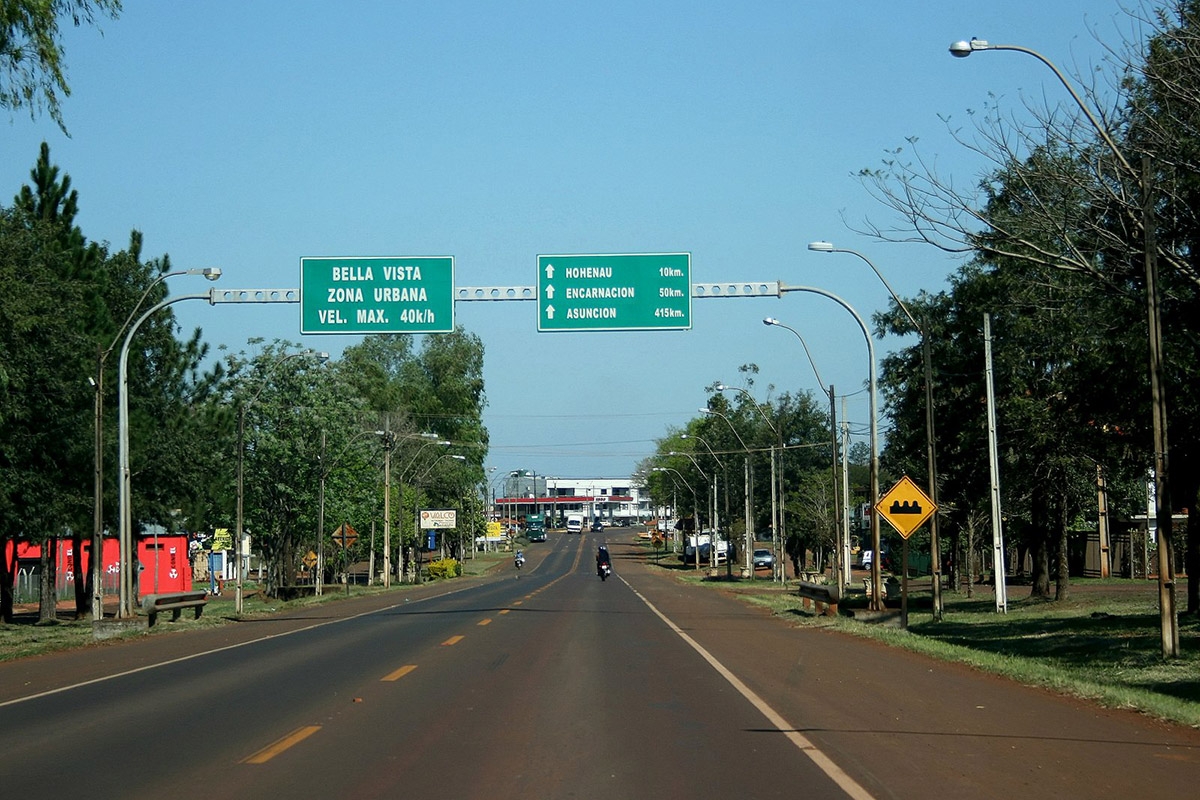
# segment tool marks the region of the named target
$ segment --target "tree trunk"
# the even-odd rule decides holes
[[[0,619],[6,624],[13,623],[14,603],[14,585],[15,579],[16,549],[15,542],[7,535],[0,535]],[[11,541],[12,545],[12,558],[11,563],[7,557],[7,549]]]
[[[45,624],[57,622],[56,567],[56,558],[58,541],[57,537],[50,537],[42,544],[40,562],[40,587],[39,622]]]
[[[92,570],[87,569],[83,557],[83,538],[81,532],[73,530],[71,539],[73,556],[72,560],[74,595],[76,610],[76,619],[81,620],[91,615],[91,590],[89,578]]]
[[[1057,513],[1055,519],[1057,546],[1057,561],[1055,593],[1055,601],[1064,602],[1069,599],[1070,589],[1067,512],[1067,499],[1065,495],[1059,494],[1057,506]]]
[[[1032,549],[1032,583],[1030,596],[1036,598],[1050,598],[1050,556],[1049,547],[1051,526],[1047,506],[1046,491],[1040,486],[1035,488],[1031,500],[1031,523],[1029,533]]]
[[[1186,545],[1184,567],[1188,577],[1187,588],[1186,613],[1190,615],[1200,615],[1200,510],[1196,501],[1200,499],[1200,491],[1193,488],[1193,492],[1181,496],[1194,498],[1192,502],[1188,503],[1188,510],[1186,526]]]

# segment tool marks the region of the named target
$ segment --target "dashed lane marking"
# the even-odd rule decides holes
[[[241,763],[250,764],[263,764],[306,739],[321,729],[320,725],[311,725],[302,727],[288,734],[274,743],[244,759]]]

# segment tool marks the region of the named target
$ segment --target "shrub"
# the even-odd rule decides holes
[[[457,577],[462,574],[462,568],[460,563],[456,559],[450,558],[446,558],[430,562],[428,569],[428,573],[431,578],[438,579]]]

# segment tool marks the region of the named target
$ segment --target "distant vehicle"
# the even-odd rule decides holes
[[[714,562],[718,564],[723,564],[728,560],[729,544],[727,540],[717,538],[716,545],[715,560],[713,557],[710,532],[702,532],[699,537],[693,534],[688,536],[681,557],[684,563],[695,563],[698,545],[700,564]]]
[[[526,518],[526,538],[531,542],[542,542],[547,540],[544,514],[529,514]]]
[[[603,525],[600,519],[596,517],[593,521],[591,525],[591,531],[598,532],[603,530]]]
[[[576,514],[572,514],[567,516],[566,527],[567,534],[573,533],[577,534],[582,532],[584,524],[584,516]]]
[[[771,551],[767,549],[755,549],[753,552],[752,562],[755,569],[762,568],[771,568],[774,564],[774,557]]]

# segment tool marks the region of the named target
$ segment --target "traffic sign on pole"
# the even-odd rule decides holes
[[[875,506],[875,510],[886,520],[906,539],[936,512],[937,508],[930,498],[908,477],[904,476],[885,494]]]
[[[690,253],[669,253],[663,254],[538,255],[538,331],[686,330],[691,328]]]
[[[302,334],[445,333],[454,331],[454,259],[450,256],[427,257],[301,257],[301,276],[300,297]]]

